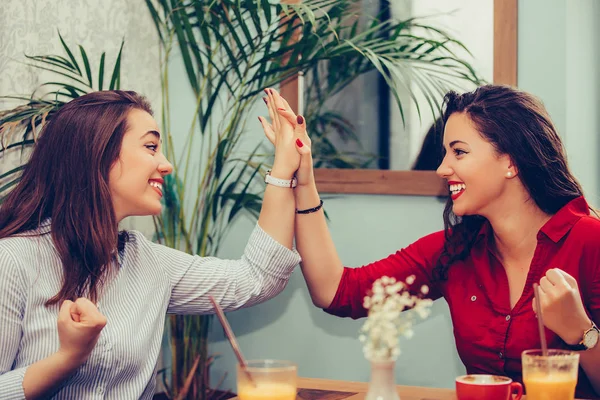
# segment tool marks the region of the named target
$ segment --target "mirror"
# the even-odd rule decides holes
[[[358,84],[369,88],[370,96],[378,101],[375,108],[372,100],[366,107],[362,101],[344,102],[344,115],[351,115],[357,132],[368,139],[360,143],[366,152],[378,154],[378,162],[373,164],[371,169],[339,169],[319,168],[315,170],[319,191],[325,193],[352,193],[430,195],[447,195],[446,185],[435,174],[436,156],[425,150],[420,155],[426,134],[435,120],[427,103],[421,106],[421,121],[413,104],[406,113],[406,123],[404,127],[398,108],[387,92],[380,94],[373,92],[379,78],[374,75],[364,77]],[[417,16],[427,16],[429,21],[463,42],[473,55],[470,59],[465,55],[481,77],[491,83],[517,85],[517,0],[451,0],[403,0],[393,2],[392,13],[399,18],[404,18],[408,15]],[[298,99],[297,79],[291,79],[281,87],[282,94],[288,98]],[[373,125],[377,126],[379,143],[373,140]],[[413,170],[418,158],[421,165],[417,166],[419,171]],[[402,103],[407,105],[411,102],[408,96]],[[463,89],[468,90],[474,87],[463,84]],[[352,98],[365,98],[355,94]]]

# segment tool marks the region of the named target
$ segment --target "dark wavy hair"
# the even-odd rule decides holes
[[[471,92],[461,94],[451,91],[444,97],[443,119],[444,125],[453,113],[463,113],[467,114],[482,137],[492,144],[498,153],[509,155],[518,172],[518,176],[537,206],[547,214],[554,214],[571,200],[583,195],[582,188],[569,169],[563,144],[542,102],[532,95],[508,86],[484,85]],[[443,216],[445,229],[445,245],[434,271],[434,278],[446,281],[448,269],[452,263],[467,258],[482,226],[486,221],[485,217],[474,215],[459,217],[452,212],[452,199],[448,197]]]
[[[118,222],[114,212],[108,181],[110,168],[119,157],[123,136],[128,129],[127,116],[132,109],[139,109],[152,114],[151,106],[144,97],[134,92],[116,90],[94,92],[72,100],[55,113],[43,129],[29,161],[24,170],[20,181],[6,198],[0,209],[0,238],[23,233],[30,235],[44,220],[51,218],[51,236],[63,266],[64,275],[62,289],[57,294],[46,302],[46,306],[87,295],[94,303],[119,246]]]

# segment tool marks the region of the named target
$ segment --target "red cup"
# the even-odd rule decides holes
[[[520,400],[523,394],[523,388],[521,384],[517,382],[513,382],[510,378],[502,376],[475,374],[456,377],[456,392],[458,400]]]

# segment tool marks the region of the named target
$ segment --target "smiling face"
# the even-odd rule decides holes
[[[128,216],[139,215],[156,215],[160,213],[162,208],[161,202],[162,194],[163,177],[171,173],[173,168],[162,153],[162,149],[159,130],[154,118],[147,112],[137,109],[132,109],[129,113],[127,119],[127,129],[123,138],[119,157],[111,167],[109,174],[109,184],[115,215],[119,221]]]
[[[445,155],[440,166],[437,170],[437,174],[448,181],[451,197],[453,201],[453,211],[457,216],[472,215],[486,215],[498,202],[502,202],[508,180],[517,174],[507,154],[498,154],[493,145],[482,137],[475,127],[468,114],[455,112],[448,119],[445,126],[443,142],[445,151]]]

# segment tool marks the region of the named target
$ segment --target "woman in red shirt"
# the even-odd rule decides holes
[[[508,87],[488,85],[461,95],[451,92],[445,96],[443,144],[445,155],[436,173],[448,181],[450,194],[444,213],[445,230],[431,234],[386,258],[360,268],[343,267],[330,236],[313,176],[310,143],[303,118],[294,114],[285,101],[274,91],[268,91],[267,103],[273,125],[261,118],[266,135],[274,142],[274,129],[295,129],[301,162],[295,194],[297,211],[295,233],[297,248],[302,257],[302,269],[313,303],[334,315],[356,318],[364,317],[363,298],[375,280],[385,275],[404,281],[410,275],[417,277],[413,287],[430,286],[428,297],[435,299],[444,297],[449,305],[458,352],[468,372],[505,375],[522,382],[521,352],[540,347],[534,303],[533,283],[540,283],[540,296],[548,346],[552,348],[570,348],[580,351],[580,372],[577,389],[577,397],[600,398],[600,348],[595,321],[600,323],[600,220],[591,215],[580,186],[569,170],[562,142],[542,103],[529,94]]]

